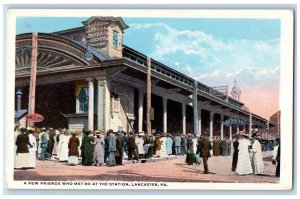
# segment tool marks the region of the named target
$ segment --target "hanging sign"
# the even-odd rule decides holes
[[[41,122],[45,119],[44,118],[42,115],[35,113],[31,114],[29,114],[25,117],[27,121],[36,122],[36,123]]]

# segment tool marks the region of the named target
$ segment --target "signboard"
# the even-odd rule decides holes
[[[29,114],[25,117],[27,121],[33,122],[37,122],[35,123],[40,122],[41,122],[45,119],[44,118],[42,115],[35,113],[31,114]]]

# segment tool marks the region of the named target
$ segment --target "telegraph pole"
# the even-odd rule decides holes
[[[151,133],[151,123],[150,119],[151,103],[151,58],[149,57],[147,57],[147,135],[149,136]]]
[[[200,136],[200,133],[198,129],[199,125],[198,124],[198,114],[197,99],[197,86],[198,84],[196,80],[194,80],[193,91],[193,105],[194,121],[194,134],[198,136],[199,134]]]
[[[31,62],[31,69],[30,80],[29,97],[28,110],[28,114],[34,114],[35,112],[35,102],[36,84],[37,65],[37,47],[38,33],[34,32],[36,33],[32,33],[32,43]],[[28,126],[32,127],[34,126],[34,122],[33,121],[29,121],[28,124]]]

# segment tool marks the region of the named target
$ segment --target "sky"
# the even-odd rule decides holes
[[[279,87],[280,65],[280,19],[211,19],[199,18],[190,19],[182,18],[123,18],[124,22],[130,27],[124,31],[123,40],[124,44],[174,69],[199,81],[209,86],[229,86],[229,96],[236,77],[237,83],[241,90],[241,96],[240,100],[248,107],[250,111],[267,119],[273,114],[279,110]],[[82,26],[81,22],[89,18],[35,17],[17,17],[17,34],[32,32],[39,32],[50,33],[56,31]]]

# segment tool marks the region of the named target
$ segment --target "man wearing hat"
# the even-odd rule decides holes
[[[249,148],[251,145],[250,141],[248,140],[249,136],[243,131],[242,131],[238,134],[240,135],[239,144],[238,151],[239,149],[238,156],[238,161],[237,165],[236,172],[238,175],[245,175],[253,173],[253,171],[251,163],[249,156]]]
[[[40,155],[39,159],[44,161],[46,158],[46,151],[48,144],[47,135],[46,137],[46,132],[44,131],[43,130],[40,134],[41,137],[40,140],[39,144],[41,149]]]
[[[138,162],[138,159],[136,151],[135,152],[136,146],[135,139],[136,139],[133,134],[133,132],[131,132],[129,133],[128,142],[128,160],[136,159]]]
[[[251,136],[254,138],[254,141],[252,145],[252,149],[251,151],[253,154],[252,158],[252,162],[253,170],[254,174],[263,174],[264,172],[264,164],[262,155],[261,146],[260,141],[259,143],[259,138],[260,138],[258,133],[256,133]]]
[[[209,172],[208,164],[207,164],[209,156],[210,158],[211,156],[210,150],[212,149],[211,143],[207,136],[207,133],[205,132],[203,133],[202,134],[202,139],[200,139],[199,146],[200,151],[200,155],[202,158],[203,159],[204,171],[203,173],[206,174],[210,173]]]
[[[116,148],[116,137],[112,129],[110,129],[107,134],[108,136],[108,151],[109,153],[107,161],[107,165],[110,166],[115,166],[116,164],[115,156]]]
[[[233,135],[233,148],[234,150],[233,154],[232,165],[231,169],[234,173],[236,170],[238,159],[238,146],[239,148],[238,134],[234,134],[236,135]]]

